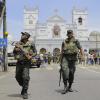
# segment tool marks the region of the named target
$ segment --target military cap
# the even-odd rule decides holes
[[[73,33],[73,30],[67,30],[67,34],[69,34]]]
[[[21,32],[21,34],[26,35],[29,39],[30,35],[28,32],[27,32]]]

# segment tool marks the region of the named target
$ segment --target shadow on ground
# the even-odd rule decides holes
[[[64,90],[63,89],[59,89],[54,91],[58,92],[56,93],[61,93],[61,95]],[[73,90],[74,93],[79,91],[77,91],[77,90]]]
[[[11,94],[7,96],[11,97],[21,97],[21,95],[19,94]]]

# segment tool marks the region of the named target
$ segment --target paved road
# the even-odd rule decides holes
[[[58,65],[53,65],[46,67],[44,69],[44,67],[37,69],[31,69],[30,74],[31,78],[29,90],[29,99],[27,100],[100,100],[100,72],[97,72],[90,69],[84,68],[80,68],[78,67],[76,72],[75,75],[75,80],[73,86],[74,92],[65,94],[66,95],[62,95],[61,92],[63,88],[63,84],[62,83],[60,88],[58,85],[59,77],[58,69],[59,71]],[[0,75],[0,100],[23,100],[21,96],[20,95],[20,91],[21,89],[14,78],[14,70],[11,70],[13,71],[9,74],[4,75],[1,77]]]

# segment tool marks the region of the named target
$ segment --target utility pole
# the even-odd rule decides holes
[[[3,3],[5,7],[3,18],[3,38],[6,39],[7,39],[7,33],[6,35],[7,30],[6,17],[6,0],[3,0]],[[4,71],[7,71],[8,69],[7,54],[7,46],[4,46],[3,49],[3,58],[4,62],[3,60],[3,65]]]

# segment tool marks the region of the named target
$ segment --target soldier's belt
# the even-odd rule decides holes
[[[77,55],[77,53],[64,53],[64,55],[69,56]]]
[[[19,60],[18,63],[28,63],[32,61],[29,60]]]

